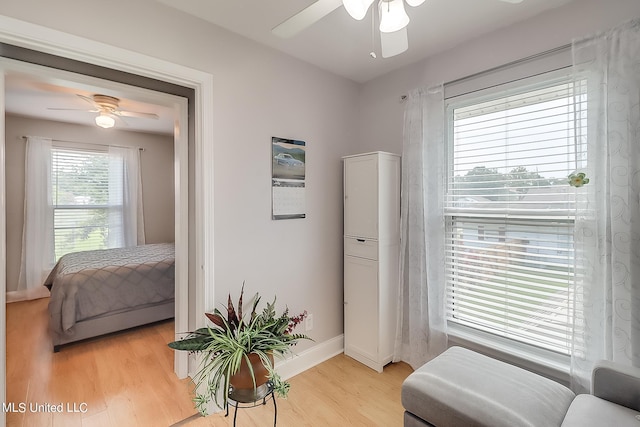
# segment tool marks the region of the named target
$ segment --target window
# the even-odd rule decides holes
[[[573,234],[576,192],[568,183],[568,175],[584,166],[586,149],[582,137],[586,127],[585,97],[578,89],[583,85],[562,77],[509,89],[493,89],[489,95],[460,97],[449,101],[447,109],[449,158],[445,197],[447,301],[448,322],[563,354],[569,353],[574,267]]]
[[[52,160],[52,199],[54,218],[54,251],[56,260],[66,253],[114,247],[113,235],[121,232],[122,214],[123,205],[121,196],[122,190],[121,174],[113,171],[123,170],[122,159],[110,158],[108,152],[61,147],[53,147],[51,152]],[[113,191],[119,187],[120,191]]]

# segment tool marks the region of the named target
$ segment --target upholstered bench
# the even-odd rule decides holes
[[[426,421],[438,427],[453,426],[485,426],[489,427],[544,426],[560,426],[565,415],[575,395],[571,390],[556,382],[522,369],[459,347],[453,347],[412,373],[403,384],[402,401],[405,408],[405,426],[424,426]]]
[[[627,426],[640,427],[640,422],[637,417],[640,404],[640,368],[619,368],[607,362],[598,365],[594,370],[594,391],[592,395],[581,395],[576,398],[571,390],[556,382],[522,369],[459,347],[452,347],[411,374],[404,382],[402,388],[402,402],[405,408],[404,427],[432,426],[443,427],[497,427],[610,426]]]

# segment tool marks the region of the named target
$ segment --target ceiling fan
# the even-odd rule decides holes
[[[409,22],[409,17],[406,13],[404,5],[405,1],[410,7],[416,7],[422,4],[426,0],[378,0],[379,25],[382,57],[386,58],[400,54],[408,49],[407,26]],[[291,37],[301,31],[310,26],[341,6],[345,7],[350,16],[357,20],[362,20],[375,0],[318,0],[272,29],[272,33],[283,38]],[[524,0],[498,0],[509,3],[520,3]],[[371,51],[371,56],[375,58],[375,53]]]
[[[90,109],[49,108],[50,110],[67,111],[84,111],[98,114],[95,118],[96,125],[105,128],[110,128],[114,126],[116,118],[128,117],[132,117],[152,119],[159,119],[158,115],[153,113],[139,112],[124,110],[119,108],[120,99],[107,95],[95,94],[90,97],[78,94],[76,95],[90,104],[94,108]]]

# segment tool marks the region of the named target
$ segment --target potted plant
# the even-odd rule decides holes
[[[206,317],[214,324],[188,333],[184,338],[168,344],[171,349],[200,353],[202,357],[198,370],[192,379],[196,387],[195,405],[202,415],[206,415],[206,406],[213,398],[218,407],[225,408],[231,391],[247,390],[247,394],[255,396],[259,387],[267,388],[266,382],[280,397],[286,397],[290,386],[288,382],[282,380],[274,368],[274,356],[284,356],[300,339],[311,339],[305,335],[292,333],[296,326],[302,322],[307,315],[306,311],[296,316],[290,316],[287,308],[278,316],[275,310],[275,299],[260,312],[257,311],[260,300],[259,294],[255,294],[250,315],[245,317],[242,312],[244,284],[236,309],[229,294],[226,317],[216,308],[213,313],[205,313]],[[218,390],[222,391],[222,406],[218,400]],[[198,392],[204,388],[204,393]]]

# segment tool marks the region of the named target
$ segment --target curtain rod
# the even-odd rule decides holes
[[[445,86],[457,84],[492,73],[503,69],[515,66],[546,56],[561,52],[571,48],[572,44],[568,43],[552,49],[535,54],[488,69],[443,83],[443,86]],[[407,94],[400,95],[400,101],[403,102],[407,99]]]
[[[531,55],[527,57],[523,58],[501,65],[488,69],[463,77],[449,81],[444,83],[444,86],[461,83],[467,80],[472,79],[488,74],[495,72],[502,69],[509,68],[515,66],[546,56],[561,52],[571,48],[572,45],[569,43],[546,51]]]
[[[52,139],[52,141],[59,142],[67,143],[80,144],[84,144],[105,147],[130,148],[136,148],[140,151],[145,151],[145,148],[141,147],[134,147],[117,145],[109,144],[99,144],[83,142],[73,141],[68,140]],[[26,141],[28,137],[29,136],[21,136],[20,138]]]

